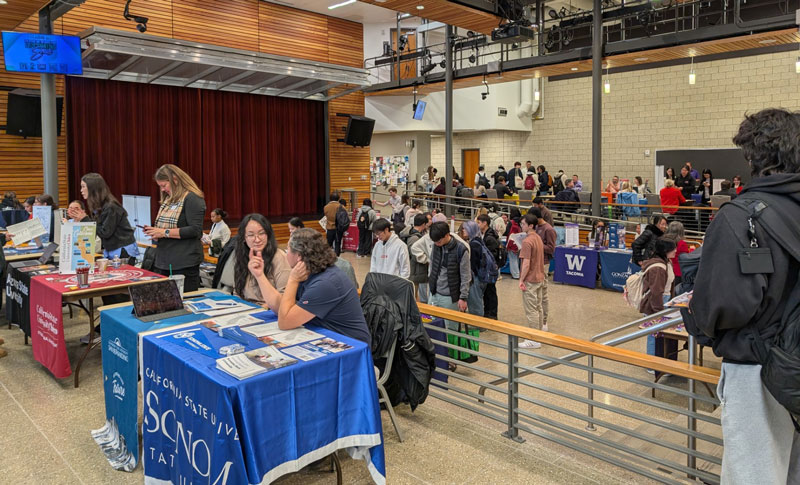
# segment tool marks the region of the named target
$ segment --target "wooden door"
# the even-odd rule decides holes
[[[417,62],[416,58],[411,60],[400,62],[400,79],[411,79],[417,77]],[[407,39],[407,44],[403,51],[397,54],[401,56],[413,52],[416,48],[416,31],[412,29],[401,29],[402,35],[406,35]],[[396,53],[397,49],[397,29],[391,29],[392,48]],[[396,64],[392,70],[391,80],[397,80],[397,69]]]
[[[475,175],[477,175],[480,164],[480,149],[462,149],[462,175],[464,178],[464,185],[470,188],[474,188]]]

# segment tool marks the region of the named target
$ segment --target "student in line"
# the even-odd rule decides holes
[[[522,244],[520,251],[520,258],[522,265],[520,272],[519,287],[522,292],[522,296],[528,327],[539,330],[543,330],[544,318],[541,304],[542,298],[542,284],[546,276],[543,270],[544,266],[543,260],[544,256],[544,250],[542,240],[536,233],[536,228],[539,219],[531,212],[527,212],[521,221],[521,229],[527,235]],[[532,340],[525,339],[518,344],[520,348],[541,348],[541,343]]]
[[[407,247],[391,229],[391,223],[387,220],[382,218],[375,221],[373,225],[373,232],[377,235],[378,241],[373,248],[371,259],[370,271],[373,272],[393,275],[408,279],[410,275],[410,266],[409,255]]]

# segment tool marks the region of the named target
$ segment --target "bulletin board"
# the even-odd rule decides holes
[[[372,186],[376,187],[380,185],[391,186],[399,186],[407,183],[409,175],[409,158],[406,154],[401,156],[381,156],[372,158],[370,163],[371,181]]]

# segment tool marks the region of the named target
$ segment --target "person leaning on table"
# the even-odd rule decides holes
[[[154,179],[161,190],[161,204],[153,226],[146,226],[143,232],[157,244],[154,268],[155,272],[165,275],[176,274],[184,275],[184,292],[196,291],[200,286],[199,268],[204,259],[202,241],[202,227],[206,206],[203,193],[190,176],[174,164],[164,164],[155,172]]]
[[[291,269],[286,259],[286,253],[279,248],[270,222],[262,214],[254,213],[244,217],[238,229],[238,234],[242,236],[236,239],[234,278],[234,294],[262,306],[266,303],[261,286],[266,280],[270,286],[281,294],[287,285]],[[259,262],[269,261],[270,265],[260,264],[259,266],[265,278],[258,278],[259,274],[253,274],[254,270],[249,263],[255,257],[259,258]]]
[[[285,330],[296,328],[307,323],[328,329],[344,335],[371,344],[371,338],[355,286],[343,271],[336,266],[337,257],[322,235],[313,229],[303,228],[295,231],[288,243],[286,257],[291,270],[286,288],[282,295],[270,283],[264,274],[264,260],[259,256],[251,256],[247,267],[256,278],[263,297],[266,303],[278,316],[278,325],[280,329]]]

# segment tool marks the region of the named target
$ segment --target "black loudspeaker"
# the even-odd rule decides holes
[[[372,135],[374,127],[375,121],[376,120],[360,116],[351,115],[349,119],[345,139],[346,144],[356,147],[365,147],[370,145]]]
[[[9,93],[8,97],[6,123],[6,134],[25,137],[42,137],[41,106],[41,99],[39,91],[18,89]],[[63,104],[63,97],[59,96],[56,99],[57,129],[57,135],[61,136],[61,131]]]

